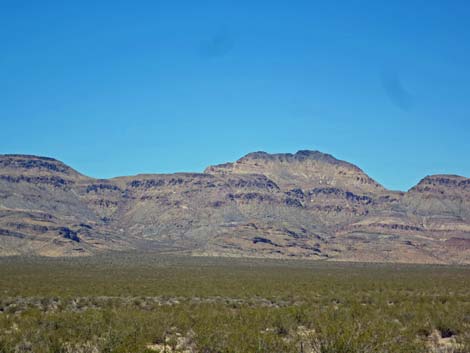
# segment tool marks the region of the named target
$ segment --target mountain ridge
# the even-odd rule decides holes
[[[301,150],[295,153],[273,154],[260,151],[247,154],[236,161],[207,167],[203,173],[142,174],[101,179],[86,176],[58,160],[48,157],[13,154],[0,155],[0,255],[27,255],[64,256],[90,255],[104,251],[153,249],[157,251],[183,251],[195,255],[242,256],[323,259],[341,261],[373,261],[439,263],[470,263],[470,179],[461,176],[440,174],[426,176],[406,192],[388,190],[371,178],[358,166],[318,151]]]

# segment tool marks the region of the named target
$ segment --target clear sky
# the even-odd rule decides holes
[[[119,1],[115,0],[47,1],[0,0],[0,153],[24,153],[56,157],[89,176],[104,177],[150,172],[201,171],[208,165],[234,160],[251,151],[294,152],[300,149],[320,150],[356,164],[388,188],[406,190],[427,174],[448,173],[470,176],[470,4],[469,0],[343,1],[201,1]]]

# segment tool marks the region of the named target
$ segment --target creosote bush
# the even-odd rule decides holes
[[[369,264],[349,264],[317,262],[176,257],[168,255],[142,256],[121,255],[81,259],[28,259],[6,258],[0,260],[0,353],[24,352],[149,353],[161,348],[169,352],[177,351],[215,353],[273,352],[312,353],[401,353],[430,352],[431,336],[437,331],[442,339],[452,340],[454,353],[470,352],[470,269],[466,267]]]

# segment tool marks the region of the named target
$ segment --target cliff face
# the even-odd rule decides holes
[[[268,154],[264,152],[251,153],[233,163],[208,167],[204,173],[183,173],[164,175],[141,175],[103,180],[88,178],[55,159],[34,156],[0,155],[0,255],[35,254],[51,256],[86,255],[109,250],[182,251],[197,255],[280,257],[340,260],[448,263],[470,263],[470,179],[443,175],[427,177],[406,193],[388,191],[354,165],[317,151],[300,151],[294,154]]]
[[[91,254],[96,249],[120,248],[113,245],[118,241],[112,235],[112,231],[105,228],[97,215],[79,193],[92,179],[82,175],[59,161],[49,158],[32,156],[12,155],[0,156],[0,253],[8,255],[29,254],[50,255],[48,256]]]
[[[423,179],[407,193],[406,202],[407,206],[412,212],[423,216],[444,217],[460,219],[470,221],[470,179],[459,176],[451,175],[435,175],[428,176]]]

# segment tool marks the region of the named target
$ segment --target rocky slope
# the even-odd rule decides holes
[[[243,256],[363,261],[386,261],[432,263],[470,263],[470,179],[448,175],[428,176],[406,193],[388,191],[357,167],[318,151],[300,151],[294,154],[268,154],[264,152],[251,153],[233,163],[207,167],[204,173],[190,173],[141,175],[103,180],[86,177],[57,160],[42,157],[18,155],[0,155],[0,255],[33,254],[51,256],[87,255],[112,250],[180,251],[195,255]]]

